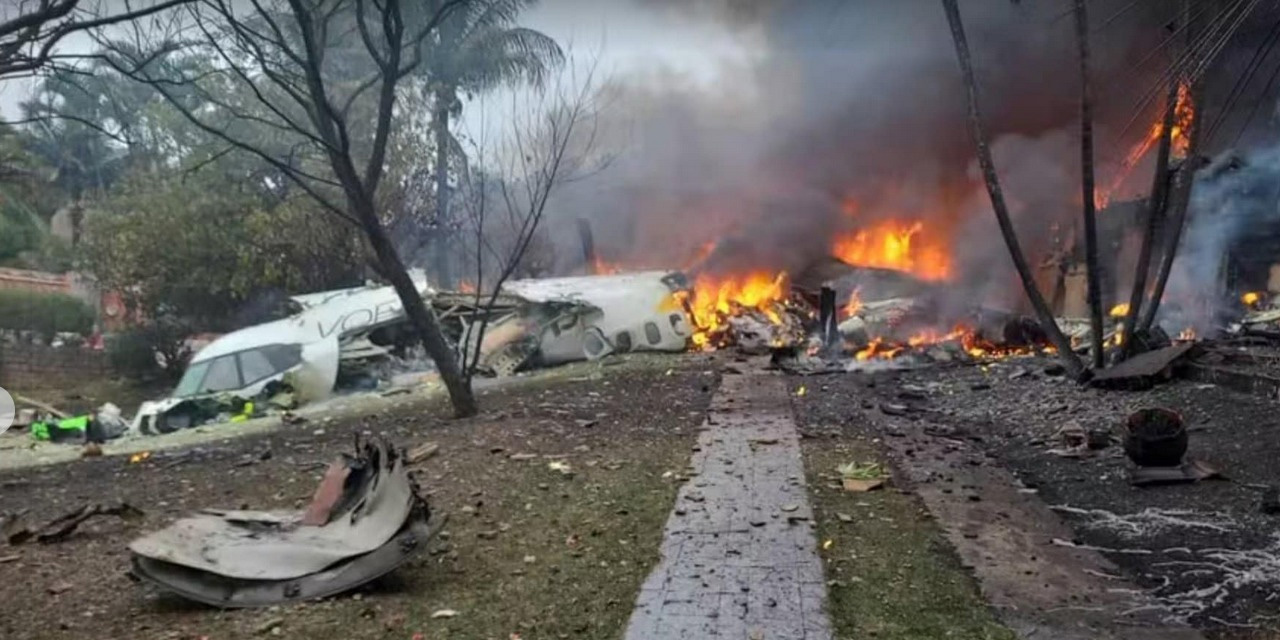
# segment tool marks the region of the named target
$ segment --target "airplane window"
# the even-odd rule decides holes
[[[618,352],[621,353],[629,352],[632,348],[632,340],[629,332],[623,331],[615,335],[615,339],[614,342]]]
[[[251,384],[276,373],[280,370],[274,368],[266,353],[266,349],[244,351],[239,353],[241,370],[245,384]]]
[[[644,328],[647,339],[650,345],[658,345],[661,341],[661,334],[659,328],[656,323],[650,321],[645,323]]]
[[[204,379],[200,389],[201,393],[225,391],[240,388],[242,385],[234,354],[214,359],[210,362],[208,372]]]

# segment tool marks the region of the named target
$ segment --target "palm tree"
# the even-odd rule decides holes
[[[436,150],[435,177],[436,196],[435,271],[443,287],[452,285],[448,255],[452,223],[449,208],[449,159],[462,157],[459,145],[449,131],[450,119],[461,114],[460,93],[470,96],[505,84],[523,80],[541,87],[552,68],[563,64],[565,56],[559,45],[550,37],[536,30],[515,26],[515,20],[520,12],[537,4],[537,0],[477,0],[457,9],[443,21],[436,33],[427,43],[426,60],[427,89],[433,100],[433,128]]]
[[[1087,371],[1072,349],[1071,344],[1059,327],[1047,303],[1040,292],[1016,235],[998,178],[983,121],[978,98],[978,90],[970,52],[957,0],[942,0],[954,42],[967,96],[968,120],[971,135],[977,148],[977,157],[1000,230],[1025,291],[1041,326],[1054,346],[1068,374],[1082,380]]]

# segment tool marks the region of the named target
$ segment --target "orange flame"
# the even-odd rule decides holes
[[[755,309],[774,324],[782,324],[782,319],[776,306],[786,298],[788,286],[785,271],[772,276],[765,272],[758,272],[740,276],[716,277],[706,273],[697,277],[690,291],[677,292],[676,297],[685,307],[693,322],[695,330],[692,339],[695,346],[702,348],[712,348],[716,338],[726,329],[728,318],[746,309]]]
[[[591,275],[607,275],[622,273],[622,267],[618,264],[607,262],[596,255],[591,264]]]
[[[872,358],[889,359],[893,358],[903,351],[905,346],[892,344],[886,345],[881,338],[874,338],[866,347],[855,354],[855,359],[859,361],[866,361]]]
[[[709,258],[718,246],[718,241],[709,241],[699,247],[693,256],[685,263],[684,270],[689,271],[694,270]]]
[[[892,269],[906,272],[926,280],[946,280],[951,274],[951,260],[943,245],[932,241],[924,234],[925,228],[924,223],[889,220],[880,223],[869,229],[862,230],[836,238],[831,251],[834,256],[851,265]]]
[[[1126,181],[1136,165],[1152,150],[1163,134],[1163,114],[1160,114],[1149,129],[1145,137],[1133,146],[1125,157],[1115,175],[1106,187],[1095,190],[1095,198],[1098,208],[1105,208],[1109,203],[1112,194]],[[1174,157],[1185,157],[1189,151],[1190,141],[1187,134],[1195,119],[1195,112],[1189,87],[1184,80],[1179,84],[1174,111],[1174,120],[1171,131],[1171,152]]]
[[[1050,347],[1012,347],[993,344],[980,338],[972,328],[964,326],[956,326],[952,331],[945,333],[934,330],[926,330],[911,336],[904,342],[890,342],[880,337],[872,339],[867,346],[855,354],[855,360],[866,361],[874,358],[889,360],[901,355],[906,349],[951,342],[957,343],[962,350],[973,358],[1001,358],[1020,355],[1030,355],[1038,352],[1048,354],[1057,352]]]
[[[458,283],[458,291],[462,293],[476,293],[476,286],[470,280],[464,280]]]
[[[856,289],[851,292],[850,297],[843,309],[843,315],[847,318],[857,315],[861,310],[863,305],[859,291]]]
[[[1261,301],[1262,297],[1261,293],[1257,292],[1247,292],[1241,296],[1241,302],[1245,305],[1251,307],[1255,306]]]

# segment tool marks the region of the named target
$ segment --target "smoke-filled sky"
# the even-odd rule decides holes
[[[797,272],[826,252],[836,234],[887,219],[922,221],[935,242],[947,245],[962,273],[984,283],[1003,281],[1009,266],[977,182],[954,46],[940,4],[933,0],[678,2],[671,0],[631,0],[600,9],[607,25],[628,15],[643,16],[649,24],[674,24],[668,32],[636,29],[607,42],[633,63],[614,71],[607,89],[611,107],[600,115],[605,143],[615,145],[619,158],[605,174],[563,190],[555,201],[551,229],[567,252],[575,242],[568,223],[579,216],[593,220],[601,253],[608,259],[644,266],[679,266],[709,241],[721,241],[721,259]],[[987,124],[1015,214],[1031,249],[1046,249],[1052,223],[1078,210],[1078,69],[1068,4],[987,0],[962,4],[981,85]],[[1164,37],[1162,12],[1138,9],[1121,16],[1095,38],[1095,82],[1112,98],[1099,101],[1100,163],[1123,153],[1114,136],[1133,114],[1138,85],[1149,73],[1131,66]],[[1100,22],[1130,2],[1096,0],[1089,4]],[[572,15],[577,2],[550,0],[537,15]],[[692,32],[711,45],[706,51],[683,40]]]
[[[923,222],[918,241],[940,245],[951,254],[962,281],[1011,292],[1008,261],[977,179],[954,48],[940,3],[935,0],[545,0],[521,21],[552,36],[572,50],[580,69],[595,60],[602,101],[599,146],[618,158],[606,171],[558,191],[551,205],[547,230],[562,251],[561,268],[573,268],[576,218],[592,220],[602,257],[631,266],[681,267],[708,242],[720,242],[719,260],[797,271],[828,250],[837,235],[889,219]],[[1034,255],[1047,251],[1053,224],[1079,215],[1078,72],[1069,2],[967,0],[960,4],[973,52],[994,153],[1025,243]],[[1101,183],[1107,184],[1118,160],[1154,117],[1157,105],[1135,106],[1169,63],[1170,22],[1183,3],[1090,0]],[[507,94],[500,92],[468,107],[461,124],[466,129],[508,127]],[[1128,197],[1145,190],[1150,168],[1141,166],[1114,197]],[[0,108],[11,108],[26,92],[0,85]]]

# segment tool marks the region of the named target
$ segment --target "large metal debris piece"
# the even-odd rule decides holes
[[[1172,379],[1175,367],[1179,365],[1194,345],[1190,343],[1184,343],[1147,352],[1126,360],[1115,366],[1097,373],[1091,381],[1092,386],[1113,389],[1144,389],[1149,388],[1159,382]]]
[[[141,579],[194,601],[227,608],[266,606],[323,597],[351,590],[395,569],[424,545],[429,537],[429,508],[409,476],[402,455],[381,440],[357,444],[357,456],[347,457],[326,476],[307,511],[271,512],[205,510],[131,542],[133,572]],[[340,482],[341,493],[334,498],[335,478]]]

